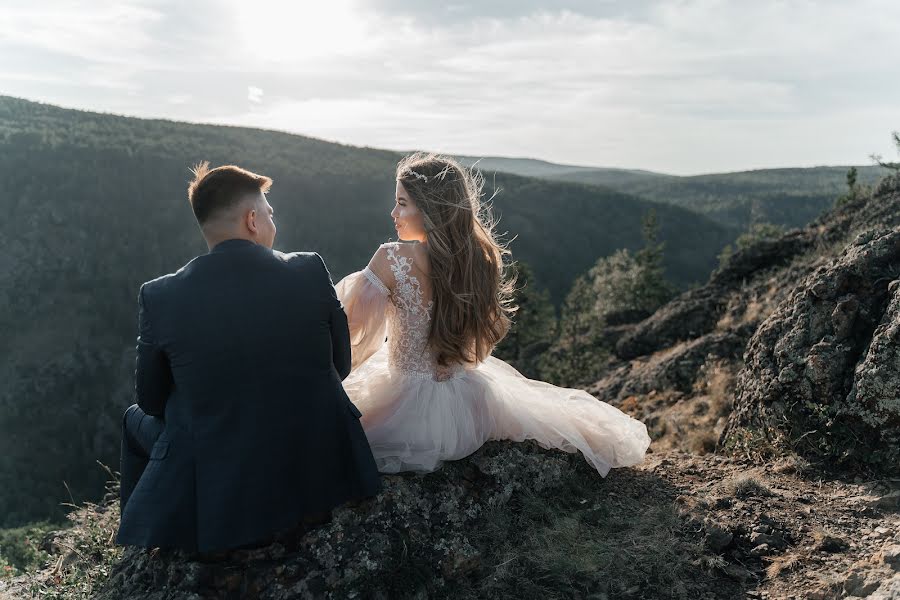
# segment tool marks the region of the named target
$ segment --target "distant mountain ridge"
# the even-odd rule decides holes
[[[654,201],[681,206],[705,215],[723,225],[745,230],[753,223],[769,222],[789,228],[802,227],[832,206],[835,198],[846,191],[846,175],[851,166],[823,166],[803,168],[776,168],[690,176],[677,176],[642,170],[565,165],[532,159],[461,156],[461,160],[469,164],[476,163],[485,172],[507,172],[527,176],[594,185]],[[887,172],[879,166],[857,166],[859,184],[872,185]]]
[[[621,176],[667,177],[667,175],[646,170],[567,165],[538,159],[488,156],[490,157],[480,157],[461,155],[454,156],[463,163],[469,166],[476,165],[481,171],[500,171],[528,177],[562,177],[574,174],[594,174],[598,175],[607,174],[611,177]]]

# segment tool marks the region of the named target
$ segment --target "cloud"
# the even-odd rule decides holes
[[[653,3],[646,0],[619,1],[613,0],[569,0],[565,2],[550,2],[539,0],[455,0],[445,1],[439,0],[423,1],[412,3],[405,0],[369,0],[366,4],[384,14],[405,16],[419,23],[440,27],[486,19],[508,20],[540,13],[569,12],[591,17],[613,19],[636,18],[644,14]]]
[[[332,0],[326,5],[201,0],[188,6],[171,0],[119,3],[90,11],[55,0],[47,0],[41,7],[7,10],[0,22],[0,72],[9,93],[86,108],[142,115],[270,127],[351,143],[400,149],[419,148],[474,154],[524,155],[572,163],[649,168],[682,173],[781,165],[866,162],[869,152],[891,153],[888,131],[900,127],[900,81],[888,75],[900,69],[900,5],[886,0],[864,0],[851,4],[834,0],[742,3],[708,0],[669,2],[590,0],[555,3],[520,0],[421,2]]]
[[[264,92],[261,88],[253,86],[248,86],[247,91],[247,99],[252,103],[261,104]]]
[[[149,5],[132,2],[114,2],[98,8],[92,2],[65,2],[48,0],[44,2],[17,2],[11,6],[4,6],[0,27],[0,39],[5,45],[22,46],[87,60],[109,63],[127,61],[140,51],[152,45],[153,41],[147,33],[147,27],[164,16]]]

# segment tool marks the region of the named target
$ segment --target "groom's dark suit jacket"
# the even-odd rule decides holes
[[[142,285],[139,296],[140,315],[136,380],[137,402],[146,413],[165,418],[165,429],[153,447],[148,465],[124,509],[117,540],[121,544],[167,547],[206,552],[258,542],[297,524],[306,514],[326,511],[348,500],[375,494],[380,487],[376,467],[356,409],[340,384],[350,371],[351,357],[347,321],[323,261],[314,253],[283,254],[241,239],[221,242],[208,254],[197,257],[180,270]]]

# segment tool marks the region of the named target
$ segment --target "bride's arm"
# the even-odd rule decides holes
[[[386,327],[385,314],[391,291],[385,281],[383,264],[385,264],[384,249],[380,248],[365,269],[349,275],[340,281],[336,287],[338,297],[343,304],[348,321],[350,336],[353,370],[363,363],[384,345]]]

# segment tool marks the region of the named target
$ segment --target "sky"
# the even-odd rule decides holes
[[[647,169],[680,175],[790,166],[869,164],[873,152],[896,159],[889,133],[900,128],[900,6],[896,0],[673,0],[584,0],[555,2],[528,0],[368,0],[281,1],[273,0],[89,0],[0,0],[0,93],[75,108],[129,115],[276,129],[355,145],[402,150],[421,149],[467,155],[529,157],[569,164]]]

